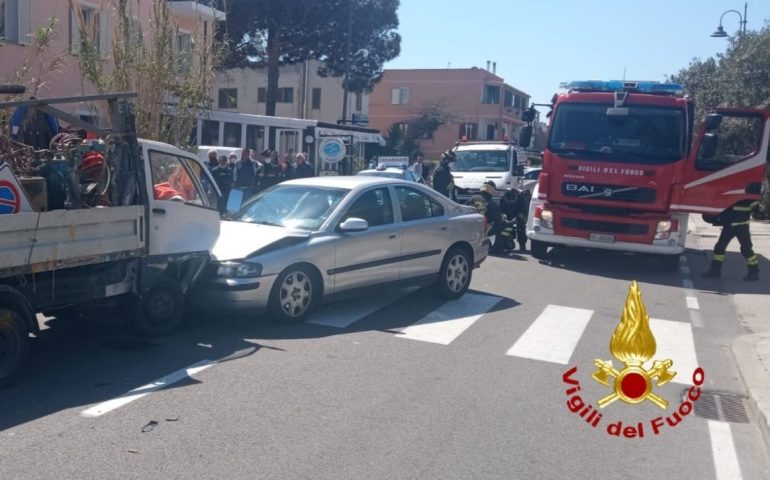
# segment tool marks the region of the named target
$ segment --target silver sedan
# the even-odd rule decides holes
[[[215,261],[191,296],[194,303],[219,308],[249,308],[268,313],[280,322],[291,323],[304,321],[314,308],[323,302],[388,286],[411,285],[433,285],[438,294],[447,299],[460,298],[469,287],[473,270],[486,259],[489,243],[485,234],[484,218],[474,208],[454,203],[425,186],[403,180],[365,176],[343,176],[300,179],[284,182],[258,194],[222,223],[221,234],[212,252]]]

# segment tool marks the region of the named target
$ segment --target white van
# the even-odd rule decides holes
[[[523,166],[519,162],[515,145],[508,142],[498,141],[478,141],[476,142],[458,142],[453,150],[457,158],[452,168],[452,173],[455,185],[458,189],[458,202],[465,203],[474,195],[479,194],[482,183],[493,180],[498,190],[503,191],[509,188],[516,188],[520,177],[523,173]]]

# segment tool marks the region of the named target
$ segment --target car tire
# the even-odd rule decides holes
[[[133,318],[130,319],[131,327],[142,336],[151,337],[169,334],[178,328],[183,321],[185,298],[179,283],[173,279],[164,276],[154,285],[143,299],[135,299],[133,307]]]
[[[466,249],[458,247],[452,247],[445,256],[442,262],[438,279],[435,285],[438,295],[442,298],[449,300],[460,298],[468,289],[471,283],[473,267],[471,256]]]
[[[0,307],[0,388],[7,386],[17,379],[27,359],[29,352],[29,337],[27,327],[22,316],[11,307]]]
[[[284,269],[278,276],[272,288],[268,305],[268,311],[273,320],[281,324],[295,324],[304,322],[315,307],[319,296],[321,286],[314,271],[306,265],[298,264]]]
[[[530,244],[530,248],[532,256],[537,259],[545,259],[547,255],[548,251],[548,244],[541,241],[535,240],[531,240]]]

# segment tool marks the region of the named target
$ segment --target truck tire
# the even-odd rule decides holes
[[[0,388],[7,386],[17,379],[27,359],[29,352],[29,338],[27,325],[22,315],[10,306],[0,306]]]
[[[545,259],[547,255],[548,251],[548,244],[541,241],[535,240],[531,240],[530,249],[531,247],[531,253],[534,258],[539,259]]]
[[[179,283],[173,279],[164,276],[149,291],[143,299],[134,299],[133,314],[131,321],[131,327],[142,336],[151,337],[169,334],[180,326],[183,320],[185,298]]]

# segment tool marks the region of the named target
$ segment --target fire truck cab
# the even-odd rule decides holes
[[[683,95],[683,88],[676,84],[653,82],[599,81],[575,81],[561,85],[568,91],[554,96],[542,171],[533,195],[527,229],[534,257],[543,258],[552,244],[658,254],[666,265],[676,267],[678,256],[685,250],[688,213],[717,214],[742,200],[759,198],[768,150],[769,111],[749,109],[721,108],[707,115],[696,129],[693,103]]]

